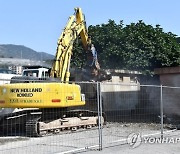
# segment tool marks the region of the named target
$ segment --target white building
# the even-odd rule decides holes
[[[22,66],[9,66],[9,69],[16,73],[17,74],[22,74],[22,70],[23,70]]]

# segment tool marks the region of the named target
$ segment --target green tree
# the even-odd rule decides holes
[[[124,26],[122,21],[117,25],[113,20],[109,20],[107,24],[96,25],[94,26],[89,26],[89,33],[96,48],[98,52],[98,59],[102,68],[114,68],[123,69],[138,70],[144,72],[152,72],[154,68],[166,66],[178,66],[180,63],[180,44],[177,42],[176,35],[170,32],[166,34],[160,26],[159,24],[154,27],[146,24],[141,20],[136,23],[132,23],[129,25]],[[86,59],[84,55],[81,50],[84,50],[79,45],[80,43],[75,45],[74,52],[74,56],[73,63],[81,67],[85,64]]]
[[[84,51],[82,43],[80,38],[78,38],[77,41],[74,42],[73,46],[73,50],[71,58],[71,66],[81,68],[85,66],[86,64],[86,58],[87,60],[86,56],[87,58],[86,54],[86,51]]]

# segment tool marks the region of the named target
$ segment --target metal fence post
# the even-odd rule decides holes
[[[98,109],[98,127],[99,141],[99,150],[102,150],[102,118],[101,120],[102,114],[102,106],[101,91],[101,86],[100,82],[97,82],[97,95]]]
[[[101,145],[100,150],[102,150],[102,132],[103,122],[102,119],[103,115],[102,111],[103,113],[102,108],[102,99],[101,86],[101,82],[99,82],[99,90],[100,94],[99,92],[100,104],[100,123],[101,137]]]
[[[163,138],[163,117],[164,119],[163,112],[163,87],[161,84],[160,89],[160,105],[161,119],[161,138]]]

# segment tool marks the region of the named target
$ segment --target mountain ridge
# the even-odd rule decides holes
[[[0,57],[3,58],[18,58],[22,59],[39,60],[50,60],[54,59],[54,56],[50,54],[43,52],[38,52],[30,48],[23,45],[7,44],[0,44]]]

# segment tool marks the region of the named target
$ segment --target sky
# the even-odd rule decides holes
[[[39,52],[45,52],[50,54],[55,55],[57,45],[57,41],[66,24],[68,19],[74,12],[74,7],[81,7],[84,14],[85,14],[86,20],[87,25],[95,25],[105,23],[107,23],[109,19],[115,20],[117,24],[121,20],[123,20],[125,25],[139,20],[143,20],[147,24],[155,26],[157,24],[161,25],[165,32],[171,32],[179,36],[180,36],[180,22],[179,18],[180,12],[179,10],[180,6],[180,0],[0,0],[0,44],[10,44],[23,45],[28,47]]]

